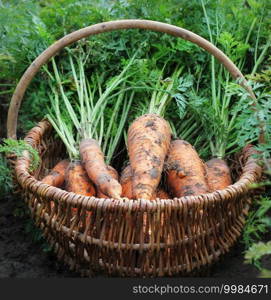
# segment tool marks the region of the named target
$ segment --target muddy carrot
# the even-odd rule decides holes
[[[132,170],[130,165],[127,165],[123,170],[121,174],[120,181],[120,183],[122,187],[122,197],[125,197],[131,199],[133,198],[132,189]]]
[[[50,173],[41,180],[41,182],[55,187],[60,187],[63,185],[65,178],[65,173],[68,166],[70,162],[67,160],[63,160],[59,162],[58,162],[50,172]]]
[[[108,170],[107,166],[105,163],[104,156],[99,145],[97,141],[93,139],[83,139],[80,144],[80,154],[83,165],[88,175],[91,180],[101,192],[110,198],[120,198],[122,191],[121,185],[119,183],[116,179],[114,179]]]
[[[110,174],[112,177],[113,178],[118,181],[119,178],[118,173],[112,166],[107,166],[107,169]],[[108,196],[104,194],[98,189],[97,190],[97,198],[108,198]]]
[[[133,175],[132,180],[132,190],[134,199],[142,198],[147,199],[151,199],[155,192],[160,181],[165,158],[169,148],[171,136],[171,130],[168,122],[161,117],[155,114],[145,114],[136,119],[131,125],[128,131],[128,151]]]
[[[167,182],[170,189],[174,197],[178,197],[201,194],[209,191],[207,182],[206,177],[206,173],[204,165],[194,148],[187,142],[183,140],[176,140],[171,142],[170,149],[166,165],[167,171]]]
[[[227,164],[224,160],[218,158],[214,158],[206,162],[207,176],[208,184],[210,191],[210,192],[223,189],[232,184],[231,173],[229,168]]]
[[[156,194],[156,198],[165,199],[170,199],[170,197],[168,193],[164,190],[160,188],[161,189],[158,189]]]
[[[128,165],[122,172],[120,180],[120,182],[122,186],[122,197],[125,197],[129,199],[133,199],[132,186],[132,170],[130,165]],[[157,199],[156,198],[156,196],[157,198],[156,192],[152,195],[151,200]]]
[[[87,196],[95,196],[96,192],[94,186],[88,177],[87,174],[80,161],[75,161],[70,163],[65,175],[65,187],[66,191]]]

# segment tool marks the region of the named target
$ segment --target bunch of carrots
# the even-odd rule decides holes
[[[57,91],[53,86],[52,109],[48,118],[66,146],[70,159],[61,160],[41,182],[79,194],[101,198],[111,198],[118,199],[123,198],[152,200],[157,198],[165,199],[206,193],[225,188],[232,183],[230,168],[222,158],[214,158],[204,163],[192,145],[185,140],[173,138],[172,126],[164,117],[167,105],[172,100],[172,92],[183,68],[177,68],[168,80],[158,80],[151,95],[151,99],[144,104],[140,115],[129,126],[128,132],[124,134],[129,160],[122,169],[120,175],[111,164],[112,156],[121,138],[128,113],[135,95],[126,87],[130,74],[126,72],[135,62],[135,56],[128,62],[122,72],[111,81],[104,92],[97,77],[91,85],[85,77],[83,59],[77,61],[79,76],[76,70],[74,60],[70,54],[70,61],[73,78],[73,82],[76,86],[78,102],[75,106],[77,111],[73,107],[67,97],[55,63],[53,62],[54,76],[47,70],[49,75],[57,85]],[[110,103],[114,102],[112,116],[109,122],[105,123],[104,114]],[[61,113],[61,105],[59,99],[59,90],[66,111],[68,111],[68,117]],[[118,129],[116,133],[112,135],[112,126],[115,121]],[[97,87],[96,91],[92,90],[93,85]]]
[[[164,199],[168,199],[172,197],[179,197],[206,193],[225,188],[232,183],[230,170],[227,164],[224,160],[217,158],[212,159],[204,163],[200,158],[193,146],[185,140],[171,140],[170,126],[165,119],[153,114],[146,114],[134,121],[129,130],[128,139],[130,163],[123,169],[120,176],[112,166],[106,165],[103,154],[97,142],[93,139],[89,139],[83,140],[80,149],[81,161],[70,162],[69,160],[62,160],[53,168],[49,174],[42,179],[42,182],[57,187],[62,187],[65,181],[65,190],[88,196],[95,196],[99,198],[117,198],[126,197],[130,199],[143,199],[152,200],[157,198]],[[164,172],[168,188],[158,187],[161,182],[162,173]],[[144,135],[140,132],[144,128]]]

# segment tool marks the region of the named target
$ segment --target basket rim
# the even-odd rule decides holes
[[[122,199],[104,198],[99,198],[81,195],[66,191],[62,189],[48,185],[36,179],[30,174],[28,170],[30,163],[30,157],[28,151],[24,151],[21,157],[17,158],[15,164],[15,172],[17,180],[22,188],[40,197],[64,204],[70,205],[76,208],[85,207],[88,211],[97,208],[103,210],[108,209],[112,210],[119,209],[134,211],[139,210],[143,212],[147,211],[151,213],[157,210],[163,211],[167,209],[180,210],[188,210],[189,207],[196,206],[202,209],[213,203],[220,202],[238,197],[243,196],[249,191],[249,185],[256,182],[260,178],[262,170],[258,163],[258,160],[252,156],[257,153],[253,145],[247,145],[243,150],[245,161],[241,176],[236,182],[222,190],[217,190],[213,192],[191,196],[184,196],[180,198],[175,197],[172,199],[163,199],[157,198],[154,200],[136,199],[120,198]],[[24,140],[33,147],[37,147],[45,133],[52,129],[52,127],[48,120],[44,119],[36,125],[38,126],[33,127],[26,136]]]

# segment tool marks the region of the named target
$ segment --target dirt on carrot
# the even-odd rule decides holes
[[[96,194],[95,188],[93,184],[89,178],[88,178],[87,174],[80,161],[76,161],[70,163],[65,175],[65,187],[66,191],[87,196],[95,196]]]
[[[160,190],[159,188],[156,194],[156,197],[162,199],[170,199],[170,197],[168,193],[164,190],[160,188]]]
[[[113,178],[118,181],[119,180],[119,176],[117,171],[111,166],[107,166],[107,169],[110,174],[112,177]],[[108,198],[108,196],[101,192],[99,188],[97,188],[97,198]]]
[[[226,162],[226,161],[223,160],[218,158],[214,158],[206,162],[207,177],[209,189],[210,189],[210,192],[223,189],[232,184],[231,173],[230,169]]]
[[[122,187],[122,197],[125,197],[131,199],[133,198],[132,187],[132,169],[130,165],[127,165],[123,170],[121,174],[120,181],[120,183]]]
[[[132,186],[132,170],[130,165],[129,165],[125,167],[121,174],[120,182],[122,186],[122,197],[125,197],[129,199],[133,199]],[[155,191],[151,198],[151,200],[153,200],[159,197],[157,193]],[[161,195],[165,196],[166,194],[161,190],[160,190],[157,192]],[[166,199],[168,199],[167,196]]]
[[[82,161],[84,167],[89,177],[99,190],[109,198],[114,198],[119,199],[122,193],[122,189],[120,184],[117,180],[113,178],[108,169],[104,159],[104,155],[97,141],[93,139],[83,139],[80,144],[80,154]]]
[[[201,194],[209,192],[204,164],[191,144],[183,140],[176,140],[171,142],[170,149],[167,160],[166,164],[167,176],[167,182],[170,189],[174,197],[178,197]]]
[[[60,187],[64,184],[66,168],[67,169],[70,163],[69,160],[63,160],[59,162],[55,165],[55,166],[50,172],[50,173],[41,180],[41,182],[55,187]]]
[[[132,182],[132,186],[133,198],[136,199],[143,198],[148,200],[151,199],[155,192],[160,181],[165,158],[169,148],[171,136],[171,130],[168,122],[161,117],[155,114],[145,114],[136,119],[131,125],[128,131],[128,151],[133,175]]]

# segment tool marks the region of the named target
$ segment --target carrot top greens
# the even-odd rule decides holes
[[[92,74],[88,77],[84,69],[84,65],[88,55],[82,51],[78,56],[74,57],[70,51],[69,56],[69,60],[71,71],[70,77],[66,82],[64,76],[57,67],[55,60],[52,60],[53,74],[47,68],[45,69],[51,79],[51,94],[50,92],[51,106],[47,117],[66,146],[70,159],[79,159],[79,153],[78,146],[81,138],[92,138],[98,141],[106,157],[106,163],[110,162],[121,137],[122,131],[134,96],[134,92],[125,89],[126,83],[132,73],[127,72],[135,60],[135,54],[131,59],[127,61],[122,71],[108,82],[105,82],[103,76],[97,73]],[[73,85],[75,92],[71,92],[71,87],[66,84]],[[108,109],[110,112],[110,117],[108,118]]]

